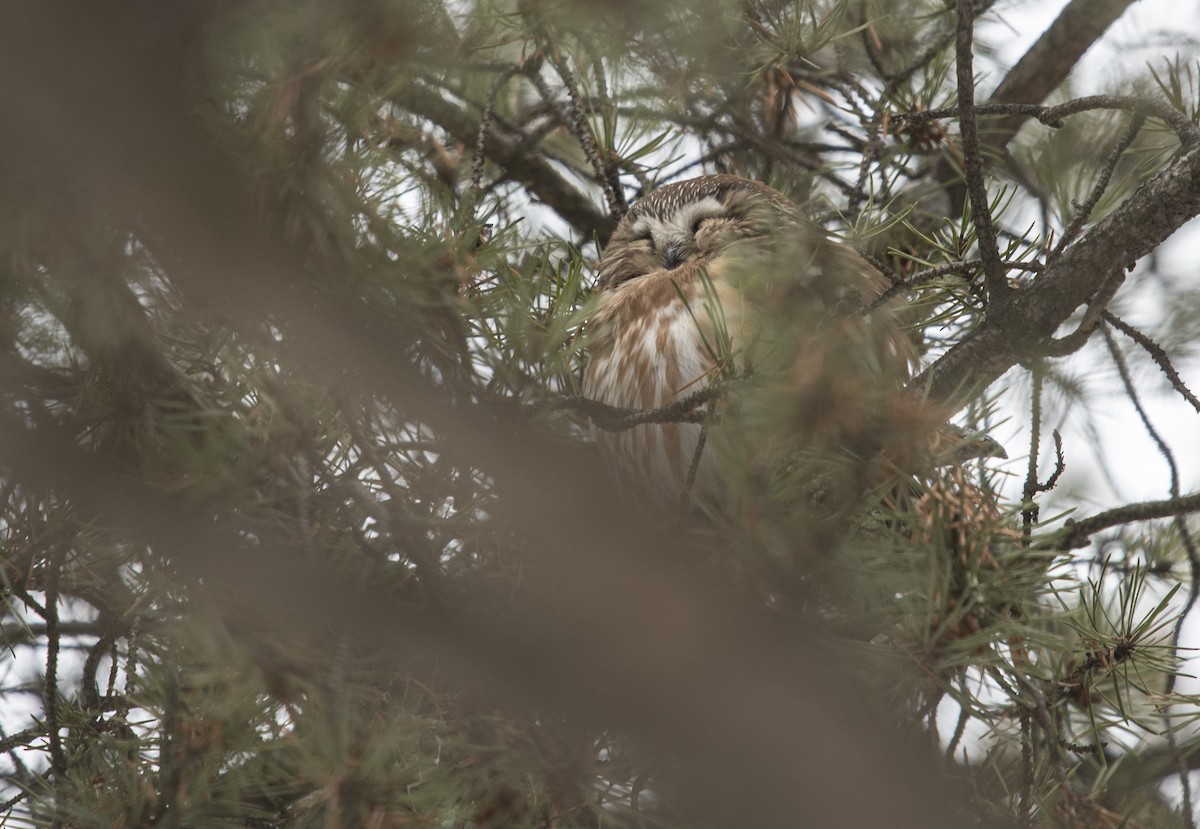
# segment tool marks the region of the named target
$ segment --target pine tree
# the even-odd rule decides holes
[[[781,0],[585,3],[568,0],[377,0],[162,4],[132,0],[106,7],[17,4],[0,27],[0,182],[0,586],[5,650],[0,655],[0,816],[9,827],[531,827],[834,826],[1193,827],[1196,699],[1180,690],[1182,624],[1200,589],[1191,459],[1173,454],[1148,391],[1166,389],[1200,413],[1184,362],[1200,316],[1196,293],[1154,261],[1161,244],[1200,211],[1200,89],[1194,43],[1162,44],[1158,60],[1101,95],[1075,95],[1069,73],[1133,0],[1073,0],[1013,67],[975,29],[1007,11],[995,0]],[[738,506],[682,521],[640,514],[614,492],[588,436],[639,417],[708,418],[712,393],[666,413],[612,412],[579,397],[593,266],[627,205],[661,182],[724,171],[768,182],[884,271],[923,359],[905,394],[984,434],[1020,401],[1031,432],[1025,481],[1013,484],[995,457],[908,469],[903,451],[856,459],[888,474],[838,476],[850,456],[794,448],[766,472],[752,464],[732,475]],[[1084,448],[1045,433],[1054,422],[1091,422],[1102,377],[1116,381],[1171,471],[1162,498],[1063,514],[1062,474]],[[726,427],[783,428],[804,405],[768,376],[734,377],[720,389]]]

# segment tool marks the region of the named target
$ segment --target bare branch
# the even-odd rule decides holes
[[[58,779],[68,771],[68,762],[61,735],[58,677],[61,637],[57,629],[59,618],[59,600],[58,583],[61,575],[63,550],[56,546],[47,559],[47,571],[45,591],[45,619],[47,630],[46,664],[44,677],[43,702],[53,772]]]
[[[1086,111],[1101,109],[1122,110],[1147,117],[1156,117],[1167,123],[1176,133],[1184,147],[1193,146],[1200,141],[1200,127],[1192,123],[1186,115],[1163,99],[1110,95],[1094,95],[1071,100],[1042,110],[1037,116],[1039,120],[1050,126],[1058,126],[1063,118]]]
[[[487,138],[493,127],[495,102],[501,88],[510,79],[520,70],[514,65],[497,74],[492,82],[484,109],[481,117],[473,152],[471,172],[471,190],[477,194],[482,188],[482,180],[487,148]]]

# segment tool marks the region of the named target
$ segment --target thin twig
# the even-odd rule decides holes
[[[27,747],[38,739],[46,735],[46,731],[42,729],[29,728],[0,739],[0,753],[7,753],[12,751],[17,748]]]
[[[1128,366],[1108,326],[1102,326],[1101,330],[1107,346],[1117,368],[1126,393],[1134,407],[1146,431],[1167,463],[1170,474],[1170,491],[1172,498],[1178,498],[1180,494],[1180,482],[1178,464],[1171,449],[1154,426],[1141,402],[1132,381]],[[1200,562],[1185,522],[1178,520],[1179,528],[1185,544],[1188,548],[1189,556],[1193,562]]]
[[[1008,289],[1000,256],[985,183],[982,172],[982,160],[974,100],[973,45],[973,3],[969,0],[957,0],[957,26],[956,53],[958,108],[966,184],[972,211],[988,300],[994,306],[1001,302]]]
[[[1148,433],[1167,462],[1171,477],[1170,487],[1172,498],[1180,498],[1180,488],[1178,467],[1172,452],[1152,424],[1137,395],[1125,360],[1109,328],[1103,325],[1102,329],[1108,349],[1117,367],[1125,389]],[[1200,554],[1186,522],[1182,516],[1176,515],[1174,522],[1181,541],[1187,553],[1191,578],[1188,598],[1174,626],[1172,642],[1178,647],[1183,626],[1200,593]],[[1171,707],[1169,700],[1163,709],[1163,718],[1169,744],[1176,754],[1182,792],[1183,810],[1189,829],[1195,829],[1192,805],[1192,797],[1189,772],[1176,740],[1170,712]],[[1178,674],[1172,670],[1167,676],[1165,692],[1168,698],[1174,692]]]
[[[139,637],[140,629],[137,617],[134,617],[131,622],[128,636],[126,640],[126,663],[124,668],[125,678],[123,693],[119,700],[115,713],[116,721],[123,724],[127,721],[136,684],[138,663],[137,658],[140,641]]]
[[[28,795],[28,792],[20,792],[0,804],[0,812],[11,813],[11,810],[22,800]]]
[[[1033,707],[1025,709],[1042,729],[1046,738],[1044,745],[1049,749],[1050,761],[1049,766],[1056,776],[1067,810],[1067,824],[1072,828],[1077,825],[1074,802],[1070,782],[1067,775],[1067,761],[1063,753],[1058,729],[1052,716],[1046,699],[1040,688],[1023,675],[1017,675],[1016,679],[1021,688],[1033,701]]]
[[[1036,117],[1048,126],[1058,126],[1065,117],[1097,109],[1123,110],[1142,116],[1159,118],[1172,128],[1184,146],[1190,147],[1200,143],[1200,127],[1190,121],[1188,116],[1161,99],[1108,95],[1095,95],[1075,99],[1047,108]]]
[[[101,659],[110,652],[117,638],[117,631],[110,627],[100,637],[88,650],[88,654],[82,672],[82,689],[81,700],[82,708],[98,721],[101,716],[101,700],[99,690],[99,684],[96,678]]]
[[[704,423],[711,415],[707,412],[696,412],[697,407],[714,400],[747,381],[746,376],[711,384],[674,402],[655,409],[634,409],[611,406],[587,398],[577,397],[562,397],[551,405],[556,408],[578,411],[587,416],[597,428],[607,431],[624,431],[639,425],[661,423]]]
[[[512,77],[520,71],[518,67],[513,66],[506,69],[493,80],[480,121],[474,147],[471,172],[471,192],[477,197],[482,189],[482,181],[486,151],[486,145],[487,137],[492,128],[496,101],[501,87]]]
[[[1067,519],[1062,530],[1050,539],[1054,546],[1063,549],[1078,549],[1088,545],[1091,536],[1106,529],[1126,524],[1164,518],[1170,518],[1200,511],[1200,491],[1167,499],[1133,503],[1102,512],[1084,519]]]
[[[965,273],[981,266],[981,259],[973,258],[921,270],[901,282],[897,282],[865,306],[862,312],[867,314],[884,305],[897,296],[924,286],[943,276],[955,273]],[[1042,264],[1036,262],[1009,260],[1002,260],[1001,264],[1008,270],[1039,273],[1044,269]]]
[[[1032,826],[1032,807],[1034,779],[1034,770],[1032,754],[1032,726],[1030,714],[1027,709],[1022,708],[1020,713],[1022,781],[1019,802],[1019,815],[1020,825],[1026,829]]]
[[[110,649],[109,653],[110,663],[108,677],[104,695],[106,700],[111,701],[117,699],[116,692],[116,684],[119,667],[118,637],[113,637],[110,643]],[[118,707],[120,703],[118,702],[114,708]]]
[[[1083,96],[1054,106],[1014,103],[985,104],[974,107],[975,115],[1023,115],[1033,117],[1046,126],[1060,129],[1065,118],[1088,111],[1101,110],[1123,111],[1160,119],[1169,125],[1186,147],[1200,142],[1200,129],[1188,119],[1187,115],[1160,99],[1110,95]],[[893,122],[923,123],[932,120],[939,120],[961,117],[961,108],[946,108],[894,113],[888,117]]]
[[[954,756],[965,732],[966,725],[970,719],[970,715],[966,706],[960,706],[960,713],[955,728],[947,745],[945,756],[947,763],[952,763],[954,760]]]
[[[1040,446],[1042,411],[1042,396],[1044,376],[1044,366],[1042,360],[1035,360],[1030,368],[1032,383],[1030,411],[1030,439],[1027,472],[1023,489],[1022,532],[1023,539],[1026,546],[1030,545],[1032,534],[1032,528],[1038,519],[1039,509],[1034,499],[1039,492],[1037,473]]]
[[[1040,441],[1041,397],[1042,376],[1040,370],[1035,375],[1034,403],[1032,409],[1033,434],[1031,438],[1030,460],[1023,497],[1027,506],[1023,513],[1023,539],[1027,547],[1031,543],[1032,527],[1039,519],[1040,509],[1034,498],[1037,494],[1050,491],[1056,486],[1066,468],[1061,435],[1057,429],[1052,431],[1055,450],[1055,466],[1049,478],[1043,483],[1036,478],[1037,454]]]
[[[1055,446],[1056,461],[1054,469],[1047,481],[1038,485],[1039,491],[1044,492],[1049,491],[1056,486],[1061,476],[1065,470],[1065,461],[1061,433],[1056,429],[1051,432]]]
[[[33,774],[25,764],[18,749],[27,746],[39,737],[44,735],[44,730],[27,729],[15,735],[6,735],[4,730],[0,727],[0,752],[7,755],[16,775],[21,775],[32,778]],[[17,742],[10,742],[17,739]]]
[[[1173,389],[1183,397],[1200,414],[1200,400],[1185,384],[1163,348],[1147,335],[1110,312],[1106,310],[1102,316],[1103,320],[1131,338],[1147,352],[1167,378]]]
[[[700,431],[689,467],[684,491],[681,496],[681,505],[686,508],[691,493],[694,487],[695,481],[705,448],[708,435],[708,426],[707,422],[701,425]],[[713,401],[710,401],[706,409],[706,416],[711,417],[713,410]]]
[[[601,159],[593,130],[586,117],[575,74],[543,25],[535,23],[534,30],[544,45],[543,50],[563,82],[569,101],[564,114],[567,125],[579,143],[594,172],[597,181],[603,189],[611,214],[618,219],[629,209],[617,175],[617,166]],[[531,73],[530,78],[535,84],[544,100],[553,105],[560,104],[539,74]]]
[[[43,696],[52,769],[58,778],[67,772],[67,762],[61,739],[59,717],[57,674],[61,637],[58,627],[59,580],[61,573],[61,546],[57,545],[45,561],[46,572],[45,583],[45,610],[47,655]]]

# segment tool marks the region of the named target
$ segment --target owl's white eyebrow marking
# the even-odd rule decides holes
[[[696,202],[684,205],[673,217],[677,224],[690,230],[695,222],[707,218],[723,216],[727,213],[726,206],[715,198],[710,196]]]
[[[659,241],[674,240],[691,237],[693,224],[701,219],[726,215],[727,209],[716,197],[709,196],[697,201],[681,205],[675,210],[663,216],[645,215],[638,218],[631,226],[631,230],[639,237],[647,236]]]
[[[632,223],[630,229],[638,237],[646,236],[652,234],[655,227],[659,225],[660,223],[648,217],[642,217]]]

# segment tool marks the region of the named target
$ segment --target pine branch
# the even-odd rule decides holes
[[[1124,111],[1143,118],[1152,117],[1158,118],[1170,126],[1186,147],[1200,141],[1200,128],[1189,120],[1187,115],[1160,98],[1116,95],[1093,95],[1074,99],[1051,106],[1028,104],[986,104],[977,106],[974,111],[980,115],[990,115],[1019,113],[1034,118],[1044,125],[1057,129],[1062,127],[1065,118],[1088,111],[1103,110]],[[919,124],[958,116],[960,110],[956,107],[894,113],[890,117],[893,122]]]
[[[995,226],[992,220],[990,205],[982,173],[982,156],[974,100],[975,80],[973,70],[973,0],[958,0],[956,54],[958,108],[967,192],[969,196],[989,305],[998,305],[1005,299],[1008,289],[999,253]]]
[[[120,275],[103,264],[75,262],[58,267],[47,266],[48,281],[66,297],[65,307],[55,308],[56,316],[70,334],[73,342],[90,360],[92,369],[102,376],[111,394],[132,411],[140,411],[148,401],[168,401],[184,410],[194,411],[202,404],[195,394],[189,379],[168,357],[151,326],[146,312],[129,285]]]
[[[1136,0],[1071,0],[1051,25],[1009,72],[989,99],[994,103],[1038,104],[1042,102],[1064,81],[1083,55]],[[1027,119],[1028,114],[1015,114],[988,127],[988,145],[995,148],[1005,147]]]
[[[897,281],[877,297],[863,307],[862,313],[867,314],[887,304],[896,297],[928,285],[941,277],[956,273],[968,278],[970,273],[981,266],[982,262],[978,257],[923,269],[913,274],[902,281]],[[1001,264],[1005,270],[1032,273],[1041,273],[1044,269],[1041,263],[1030,261],[1002,260]]]
[[[1139,502],[1112,509],[1084,519],[1067,519],[1064,528],[1046,539],[1051,546],[1061,549],[1078,549],[1088,545],[1092,535],[1107,529],[1125,524],[1184,515],[1200,511],[1200,492],[1174,498],[1155,501]]]
[[[562,80],[568,96],[569,106],[563,108],[536,72],[530,76],[546,103],[560,110],[560,115],[575,137],[591,166],[597,182],[603,190],[612,217],[619,217],[625,213],[628,207],[619,179],[616,166],[612,159],[601,159],[595,136],[584,112],[583,101],[575,74],[570,65],[569,57],[565,56],[542,19],[528,3],[518,3],[519,12],[530,22],[535,37],[542,45],[542,50]]]
[[[479,146],[479,135],[484,135],[482,146],[488,158],[503,170],[506,178],[527,187],[532,194],[553,209],[585,238],[596,237],[605,241],[617,224],[614,217],[599,210],[587,196],[581,193],[521,136],[513,133],[494,122],[487,129],[481,129],[481,121],[463,106],[452,102],[442,93],[415,82],[408,85],[394,97],[397,105],[440,126],[466,146]]]
[[[1039,104],[1062,83],[1084,53],[1134,0],[1072,0],[1050,27],[1022,58],[992,95],[993,103],[1001,105],[1026,105]],[[1009,117],[996,124],[986,123],[984,142],[989,155],[998,154],[1007,146],[1021,126],[1032,113],[1025,110],[1010,111]],[[950,215],[959,215],[969,196],[961,181],[961,174],[956,165],[944,159],[937,167],[935,177],[947,186],[951,201]]]
[[[0,415],[0,458],[23,479],[56,489],[111,526],[123,526],[212,590],[223,606],[255,610],[260,630],[340,634],[390,644],[385,658],[407,667],[436,655],[440,672],[455,670],[493,695],[503,690],[537,707],[567,708],[651,739],[681,759],[680,783],[691,803],[722,820],[794,827],[819,816],[822,825],[887,825],[901,829],[953,824],[958,792],[867,715],[857,692],[820,670],[826,653],[798,634],[795,619],[779,625],[690,564],[686,548],[668,552],[669,540],[639,527],[635,515],[613,503],[610,493],[546,442],[530,442],[518,432],[504,436],[513,471],[527,470],[525,491],[510,490],[504,508],[532,531],[525,548],[526,602],[512,603],[507,585],[462,582],[473,609],[466,617],[398,603],[386,586],[365,580],[355,571],[320,564],[286,541],[256,532],[252,551],[234,516],[214,516],[163,496],[118,469],[109,457],[85,454],[50,423],[34,427]],[[621,613],[605,613],[604,635],[596,636],[597,612],[615,606]],[[662,625],[663,596],[671,596],[672,624]],[[871,745],[870,753],[844,751],[847,744]],[[872,799],[855,798],[862,785],[872,786]],[[797,783],[795,767],[811,769]]]
[[[47,728],[31,728],[0,738],[0,753],[7,753],[19,748],[27,748],[32,744],[47,737]]]
[[[1200,147],[1188,147],[1165,168],[1144,182],[1120,205],[1052,263],[1033,284],[1013,294],[1008,304],[1012,313],[991,316],[909,384],[957,410],[967,399],[965,392],[984,389],[1016,364],[1053,349],[1053,334],[1081,306],[1123,278],[1124,269],[1152,251],[1192,217],[1200,214]],[[1097,321],[1103,307],[1094,310]]]
[[[695,411],[701,406],[716,400],[735,388],[745,383],[748,378],[743,377],[715,383],[687,395],[669,404],[651,409],[632,409],[612,406],[582,397],[565,397],[552,402],[550,407],[578,411],[584,414],[599,428],[606,431],[621,432],[640,425],[658,423],[702,423],[712,419],[709,413]]]
[[[1104,321],[1126,334],[1147,352],[1156,363],[1175,391],[1200,414],[1200,399],[1186,385],[1161,345],[1137,329],[1109,312],[1105,312],[1103,317]]]

